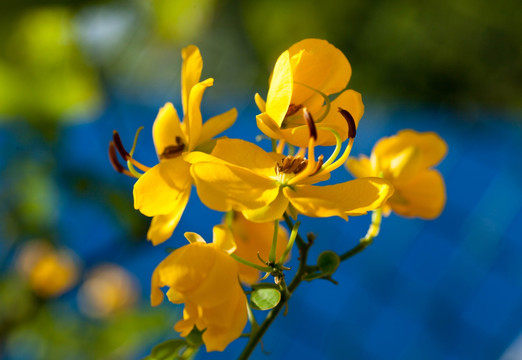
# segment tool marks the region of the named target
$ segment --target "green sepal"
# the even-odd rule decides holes
[[[339,255],[332,251],[328,250],[323,252],[319,255],[317,260],[317,264],[322,274],[330,275],[334,273],[337,269],[340,263],[340,259]]]
[[[253,291],[250,298],[250,302],[253,309],[260,310],[268,310],[273,308],[278,305],[281,299],[281,294],[279,290],[274,288],[260,288]]]
[[[191,332],[185,338],[188,344],[192,347],[196,348],[202,345],[203,344],[202,335],[204,331],[199,330],[196,326],[194,326]]]

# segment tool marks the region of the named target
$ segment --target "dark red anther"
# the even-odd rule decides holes
[[[124,160],[128,160],[130,157],[129,153],[126,151],[124,147],[120,137],[117,131],[115,129],[113,132],[113,141],[116,149],[120,154]]]
[[[307,109],[306,107],[304,108],[303,109],[303,115],[306,122],[309,128],[310,133],[310,137],[313,137],[315,141],[316,139],[317,141],[317,131],[315,125],[315,123],[310,113]]]
[[[117,172],[121,173],[125,173],[126,169],[119,163],[116,152],[116,148],[114,142],[111,141],[109,144],[108,155],[109,155],[109,159],[113,167]]]
[[[348,137],[351,138],[355,138],[356,134],[356,128],[355,121],[352,115],[346,110],[339,107],[338,110],[348,123]]]

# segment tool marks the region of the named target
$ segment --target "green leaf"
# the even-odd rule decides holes
[[[176,360],[180,358],[180,351],[187,346],[187,342],[183,339],[172,339],[155,346],[152,350],[150,355],[142,360]]]
[[[330,275],[334,273],[338,267],[340,263],[340,259],[339,255],[332,251],[327,250],[323,252],[319,255],[317,260],[317,264],[321,272],[324,274]]]
[[[250,301],[251,301],[252,308],[259,310],[268,310],[273,308],[280,302],[281,298],[281,294],[278,289],[270,288],[261,288],[253,291],[251,295]]]

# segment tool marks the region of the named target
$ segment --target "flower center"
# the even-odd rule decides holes
[[[275,168],[277,174],[281,173],[288,174],[297,174],[303,170],[306,166],[309,161],[300,155],[296,157],[289,155],[282,160],[281,164],[277,161]]]
[[[170,159],[174,158],[178,156],[182,153],[185,148],[185,145],[182,140],[180,136],[176,136],[176,145],[170,145],[166,147],[165,148],[162,154],[160,154],[159,158],[162,159]]]

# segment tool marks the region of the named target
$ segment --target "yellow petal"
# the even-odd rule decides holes
[[[183,204],[180,198],[184,196],[190,191],[191,181],[189,169],[189,164],[184,161],[182,157],[178,157],[161,162],[142,175],[135,184],[133,189],[134,201],[134,207],[147,216],[152,216],[169,214],[179,209]]]
[[[401,184],[396,186],[396,193],[387,201],[393,211],[400,215],[411,217],[420,217],[426,219],[433,219],[439,216],[445,205],[446,197],[444,181],[440,173],[436,170],[422,171],[408,183]]]
[[[262,207],[272,202],[276,197],[279,191],[278,186],[274,180],[259,175],[248,169],[242,168],[227,164],[213,163],[194,163],[191,168],[191,173],[196,183],[197,192],[202,202],[211,209],[219,211],[254,209]]]
[[[238,139],[220,139],[213,150],[212,155],[229,163],[239,167],[247,168],[257,173],[267,176],[275,175],[274,169],[276,162],[271,155],[258,146],[250,142]]]
[[[247,302],[246,297],[239,287],[230,296],[230,300],[221,306],[210,309],[204,309],[203,314],[208,325],[207,330],[202,334],[202,339],[205,344],[207,351],[223,351],[231,342],[240,337],[247,322]],[[227,323],[223,322],[228,319]]]
[[[236,244],[233,237],[232,233],[228,227],[224,225],[216,225],[213,229],[213,243],[215,247],[229,254],[233,253],[236,249]]]
[[[255,96],[255,102],[258,107],[258,108],[262,113],[266,112],[266,103],[264,99],[263,99],[259,93],[256,93]]]
[[[247,169],[261,176],[269,177],[275,175],[275,167],[277,160],[271,154],[266,152],[258,146],[244,140],[223,138],[218,140],[210,155],[202,152],[193,152],[184,154],[183,157],[186,161],[193,164],[205,162],[223,164]]]
[[[170,287],[172,291],[182,293],[184,297],[186,294],[195,291],[205,282],[215,265],[216,259],[218,253],[211,244],[197,243],[189,244],[177,249],[167,256],[155,269],[152,276],[152,285],[151,298],[153,306],[160,303],[163,298],[163,294],[160,288],[166,286]]]
[[[322,186],[300,185],[295,186],[295,190],[288,188],[283,189],[284,193],[298,212],[311,217],[326,217],[337,216],[347,219],[347,215],[361,215],[380,207],[390,197],[393,192],[393,188],[388,181],[378,178],[366,178],[364,179],[358,179],[334,185]]]
[[[183,110],[184,114],[188,114],[188,104],[190,92],[193,87],[199,82],[202,70],[203,64],[202,58],[199,50],[195,45],[190,45],[182,50],[182,59],[183,59],[181,79],[182,97]]]
[[[421,170],[420,166],[421,156],[420,151],[417,147],[409,146],[404,149],[395,156],[390,162],[389,168],[388,170],[394,180],[399,181],[407,181],[413,177]]]
[[[288,199],[284,196],[283,192],[279,192],[279,193],[275,200],[269,204],[263,207],[257,209],[247,210],[243,210],[242,212],[246,219],[255,222],[268,222],[276,220],[282,218],[282,217],[288,206]]]
[[[239,286],[238,281],[238,265],[236,261],[226,253],[209,244],[215,254],[215,259],[213,267],[209,269],[207,275],[203,281],[199,282],[199,284],[189,291],[182,291],[187,300],[195,303],[205,308],[213,307],[227,301],[234,289]],[[190,264],[192,270],[196,271],[199,267],[201,261],[205,261],[204,257],[196,259],[198,261]]]
[[[203,124],[197,145],[201,144],[217,135],[226,130],[234,123],[237,117],[237,110],[234,108],[224,113],[216,116],[209,119]]]
[[[191,244],[200,243],[206,244],[206,242],[199,234],[192,232],[185,232],[184,235],[185,237]]]
[[[402,130],[397,135],[390,137],[381,139],[374,147],[372,154],[379,158],[382,169],[387,169],[393,158],[406,148],[412,146],[419,150],[420,160],[419,168],[423,169],[427,169],[439,163],[447,152],[447,144],[435,132],[428,132],[420,133],[413,130]]]
[[[378,176],[374,171],[370,159],[365,156],[361,156],[357,159],[352,157],[350,157],[347,161],[345,165],[348,170],[354,177],[359,178]]]
[[[284,51],[278,59],[275,65],[271,80],[266,103],[266,112],[274,121],[279,126],[281,126],[291,102],[293,87],[292,71],[291,70],[289,55],[288,51]]]
[[[266,113],[262,113],[256,116],[256,122],[259,129],[262,132],[267,136],[273,139],[278,139],[282,138],[282,136],[279,127],[275,121]]]
[[[180,197],[175,200],[176,204],[176,208],[172,213],[164,215],[158,215],[153,217],[152,221],[147,234],[147,239],[151,241],[154,246],[162,243],[171,237],[173,232],[178,224],[187,204],[191,191],[190,186],[187,191],[183,192]]]
[[[185,144],[186,142],[183,132],[180,126],[180,121],[177,112],[172,103],[167,102],[160,110],[153,124],[153,138],[156,151],[158,155],[162,154],[167,146],[177,145],[176,141],[176,137],[180,137]]]
[[[190,91],[188,107],[188,113],[184,121],[186,125],[189,141],[188,147],[188,151],[192,151],[199,143],[199,138],[202,127],[202,117],[200,108],[203,95],[206,88],[213,85],[213,79],[209,78],[193,86]]]
[[[175,331],[180,332],[180,335],[185,337],[191,332],[195,324],[199,319],[199,312],[198,306],[190,303],[186,303],[183,313],[183,319],[177,322],[174,327]]]
[[[351,76],[351,67],[347,59],[342,52],[331,44],[324,40],[316,39],[305,39],[291,46],[288,51],[290,56],[294,82],[302,83],[319,90],[328,95],[340,92],[347,86]],[[313,93],[309,90],[301,86],[295,88],[295,92],[292,101],[299,104],[304,103]]]

